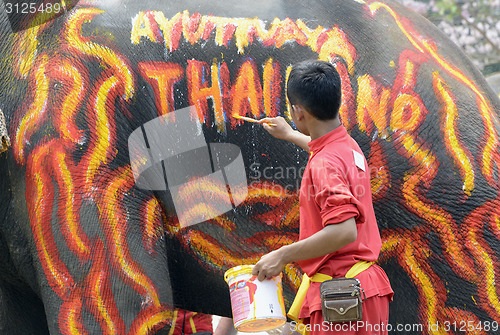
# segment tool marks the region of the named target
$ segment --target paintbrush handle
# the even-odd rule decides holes
[[[251,118],[238,115],[234,115],[235,118],[243,120],[248,122],[259,123],[265,123],[269,125],[270,126],[275,127],[276,125],[267,121],[258,120]]]

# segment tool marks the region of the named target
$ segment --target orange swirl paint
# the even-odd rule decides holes
[[[123,272],[124,280],[143,296],[144,301],[157,307],[160,307],[159,297],[156,288],[139,264],[133,259],[128,248],[127,235],[127,215],[123,200],[127,193],[134,184],[134,179],[129,166],[118,169],[109,173],[104,185],[101,185],[104,191],[102,197],[98,199],[100,215],[100,221],[106,225],[102,227],[106,240],[106,248],[111,254],[111,261],[116,264],[116,269]]]
[[[495,124],[499,125],[498,121],[493,113],[482,113],[485,132],[485,142],[483,150],[483,156],[481,161],[482,171],[484,175],[490,183],[499,185],[499,181],[495,181],[494,177],[494,170],[493,163],[496,163],[497,171],[497,175],[500,170],[500,148],[499,135],[496,130]],[[486,110],[490,108],[489,104],[481,97],[477,97],[477,103],[480,107],[480,111]]]
[[[208,106],[207,99],[211,99],[213,103],[212,106],[215,119],[215,123],[219,129],[224,130],[225,126],[223,103],[222,102],[225,90],[223,88],[228,86],[228,83],[220,82],[219,77],[219,68],[215,59],[214,58],[211,68],[210,75],[208,75],[207,70],[209,67],[207,63],[194,60],[188,60],[188,65],[186,69],[186,75],[188,83],[189,104],[195,106],[198,113],[198,117],[201,123],[210,123],[210,111]],[[206,78],[211,77],[211,86]]]
[[[214,265],[219,268],[230,268],[239,265],[247,265],[254,264],[258,261],[260,256],[254,254],[245,256],[238,254],[233,254],[227,250],[226,246],[222,244],[209,235],[199,231],[189,230],[181,236],[179,238],[183,241],[185,245],[190,247],[200,258],[201,256],[200,262]]]
[[[147,251],[151,254],[156,254],[155,245],[162,236],[164,232],[163,227],[163,218],[164,214],[162,209],[157,199],[152,197],[148,200],[143,202],[141,206],[141,212],[142,218],[141,223],[142,237],[144,245]]]
[[[444,140],[446,146],[451,155],[452,154],[456,164],[464,181],[463,188],[464,191],[469,197],[474,189],[474,170],[471,163],[471,154],[465,147],[457,136],[457,124],[458,112],[454,97],[451,92],[437,72],[433,74],[434,79],[433,82],[436,95],[441,101],[444,107],[441,111],[443,115],[444,121],[442,126],[442,130],[445,135]]]
[[[457,225],[450,213],[436,205],[425,196],[426,191],[421,188],[429,189],[438,172],[439,162],[436,156],[426,145],[421,143],[416,132],[418,127],[429,113],[420,97],[413,91],[416,84],[416,74],[420,64],[425,60],[425,56],[416,54],[412,51],[406,51],[400,55],[399,64],[399,69],[392,92],[392,98],[393,110],[390,121],[390,129],[393,133],[391,136],[400,154],[408,159],[414,169],[406,173],[401,187],[405,205],[412,213],[428,222],[441,239],[445,256],[450,265],[466,278],[472,279],[476,276],[471,270],[473,264],[469,257],[465,254],[460,240]]]
[[[281,79],[280,66],[279,62],[275,62],[273,58],[269,58],[266,62],[264,66],[263,75],[263,90],[264,106],[264,110],[266,117],[277,117],[279,113],[280,104],[281,96]]]
[[[83,294],[82,288],[77,286],[73,288],[69,297],[62,302],[61,306],[58,321],[59,326],[61,334],[76,335],[85,335],[89,334],[89,333],[83,324],[82,317],[83,306],[84,302],[82,298]]]
[[[443,320],[448,321],[451,325],[453,322],[470,325],[474,324],[475,325],[480,325],[484,324],[484,320],[477,316],[472,313],[462,310],[458,308],[454,307],[455,308],[446,308],[444,311],[444,316]],[[484,327],[478,326],[473,329],[470,326],[469,329],[459,329],[464,331],[464,334],[473,335],[487,335],[491,333],[484,331]]]
[[[424,49],[416,37],[421,35],[412,29],[409,28],[409,21],[405,18],[400,18],[395,11],[386,4],[377,1],[373,1],[369,4],[369,8],[373,17],[380,8],[386,9],[394,19],[399,28],[404,34],[413,46],[421,53],[425,53]]]
[[[352,130],[356,123],[355,121],[357,117],[356,112],[356,97],[354,93],[348,71],[345,64],[342,62],[337,62],[335,65],[336,69],[339,74],[341,78],[342,96],[342,100],[341,105],[339,111],[339,115],[342,123],[347,130],[350,131]]]
[[[278,227],[284,227],[297,228],[299,225],[299,203],[297,198],[290,207],[289,205],[290,210],[289,208],[288,212],[284,215],[284,219],[279,223]]]
[[[495,236],[500,240],[500,213],[496,212],[494,212],[492,218],[492,230]]]
[[[436,324],[440,318],[439,316],[444,308],[444,300],[437,298],[443,296],[444,288],[437,276],[425,261],[430,253],[430,250],[426,247],[424,243],[417,243],[418,247],[414,249],[412,241],[407,240],[403,254],[399,257],[404,258],[400,261],[406,271],[418,289],[420,293],[421,300],[420,305],[421,317],[420,321],[425,325],[430,324]],[[441,326],[437,332],[433,331],[432,334],[447,334]]]
[[[139,44],[143,36],[151,41],[164,42],[167,49],[173,51],[178,48],[181,35],[192,44],[200,43],[211,38],[213,30],[215,29],[215,41],[218,46],[225,46],[234,36],[236,45],[240,54],[244,54],[244,49],[253,43],[254,39],[260,40],[265,47],[275,46],[280,49],[286,42],[294,42],[300,45],[307,46],[319,54],[319,59],[326,60],[333,60],[337,55],[344,59],[348,67],[348,72],[353,76],[357,57],[356,50],[343,31],[337,25],[330,29],[319,26],[312,30],[307,27],[302,20],[293,21],[289,17],[282,20],[275,18],[267,31],[264,21],[257,18],[252,19],[244,18],[239,19],[210,16],[202,16],[198,13],[191,15],[186,11],[176,14],[169,21],[162,12],[154,11],[148,11],[148,15],[140,12],[134,22],[131,34],[131,40],[133,44]],[[157,29],[161,30],[163,41],[157,36],[153,37],[153,32]]]
[[[111,171],[109,166],[116,154],[115,103],[124,95],[128,100],[134,91],[134,79],[125,57],[80,35],[82,24],[101,12],[94,9],[76,10],[66,25],[68,51],[102,62],[105,69],[98,79],[85,115],[89,117],[88,147],[79,165],[71,160],[78,152],[74,145],[85,139],[74,121],[87,86],[86,69],[81,64],[65,61],[49,67],[47,56],[34,54],[32,68],[30,56],[20,62],[19,72],[30,73],[30,84],[35,93],[34,100],[20,124],[16,158],[23,164],[26,156],[28,175],[26,181],[29,213],[38,253],[50,285],[63,301],[59,316],[61,332],[69,334],[85,334],[82,317],[90,310],[104,333],[126,333],[111,292],[110,281],[111,269],[143,297],[144,306],[130,325],[130,334],[147,334],[167,324],[171,318],[171,306],[160,304],[157,289],[138,262],[133,259],[127,244],[127,226],[131,221],[125,203],[133,188],[133,179],[128,166]],[[363,77],[367,94],[359,98],[376,109],[365,109],[362,121],[367,133],[392,131],[390,139],[414,168],[404,177],[403,191],[405,206],[420,219],[430,223],[426,228],[385,233],[382,258],[395,257],[418,290],[421,321],[435,322],[450,319],[459,321],[473,317],[458,309],[446,308],[447,295],[444,284],[431,267],[428,234],[434,233],[442,239],[443,253],[452,268],[484,292],[479,305],[498,321],[498,293],[493,286],[499,277],[498,261],[481,232],[487,228],[500,237],[500,218],[494,211],[500,204],[496,201],[478,209],[468,220],[488,224],[488,228],[476,224],[469,232],[469,244],[462,247],[464,241],[452,216],[426,198],[426,193],[437,174],[439,163],[436,156],[410,132],[415,131],[428,113],[414,91],[418,64],[411,55],[400,55],[399,69],[392,93],[368,76]],[[215,44],[225,46],[234,38],[241,54],[256,39],[264,45],[280,47],[289,41],[309,47],[327,61],[341,55],[345,60],[336,64],[345,86],[344,96],[349,96],[341,114],[347,127],[354,127],[355,96],[350,81],[357,55],[344,32],[337,27],[326,29],[320,26],[311,31],[302,21],[274,19],[268,31],[260,19],[229,19],[181,12],[168,21],[161,12],[149,11],[140,17],[141,23],[132,42],[141,44],[141,35],[153,43],[164,43],[171,51],[176,50],[183,35],[192,44],[211,39],[215,30]],[[198,112],[207,123],[206,100],[216,95],[215,122],[223,130],[225,118],[224,107],[236,103],[251,113],[274,115],[273,105],[278,103],[280,64],[270,59],[264,65],[262,86],[255,65],[248,59],[230,98],[229,72],[225,63],[210,65],[191,60],[186,71],[192,101],[199,103]],[[205,223],[221,227],[229,237],[255,247],[243,253],[236,252],[203,232],[179,228],[174,223],[164,227],[181,240],[186,249],[200,256],[199,262],[219,269],[256,261],[263,252],[294,241],[297,235],[267,231],[242,240],[236,233],[237,224],[224,216]],[[57,206],[65,220],[62,231],[72,252],[84,259],[90,245],[81,229],[78,215],[81,199],[69,196],[81,187],[78,177],[90,170],[86,176],[88,194],[97,202],[101,226],[107,246],[97,242],[90,248],[95,251],[90,269],[81,282],[75,283],[60,259],[51,231],[50,215],[55,207],[55,181],[60,192]],[[266,212],[252,214],[264,228],[297,228],[299,209],[296,194],[279,185],[260,183],[251,187],[244,206],[265,205],[272,209]],[[46,121],[39,112],[50,99],[50,84],[48,80],[60,80],[66,93],[60,118],[52,125],[60,138],[46,144],[42,142],[29,156],[25,145]],[[165,219],[155,198],[146,198],[140,205],[143,242],[147,252],[153,253]],[[492,173],[498,142],[494,136],[495,115],[487,113],[488,102],[478,96],[477,100],[488,132],[482,160],[483,173]],[[383,195],[390,181],[379,140],[372,142],[370,165],[378,168],[378,178],[371,183],[375,198]],[[170,89],[174,81],[182,79],[182,68],[165,75],[145,64],[143,75],[151,84]],[[437,96],[443,99],[449,118],[446,124],[449,139],[455,131],[453,97],[440,78],[435,80]],[[300,269],[291,263],[285,269],[286,278],[298,288]],[[174,103],[167,93],[158,89],[159,111],[167,111]],[[425,41],[420,45],[415,33],[406,35],[416,43],[416,49],[427,55],[426,47],[436,51]],[[477,263],[480,273],[471,275],[469,253]],[[455,158],[460,156],[457,144],[450,142]],[[211,70],[211,86],[201,78]],[[242,97],[250,104],[233,96],[247,90]],[[463,189],[473,190],[473,183]],[[197,197],[187,191],[186,196]],[[88,284],[86,292],[80,288]],[[401,30],[407,23],[401,21]],[[466,170],[466,163],[459,163]],[[394,106],[394,114],[388,113]]]
[[[127,334],[132,335],[139,335],[152,334],[156,331],[169,324],[171,324],[173,318],[174,310],[173,306],[168,306],[163,303],[160,307],[152,306],[142,310],[134,320]]]
[[[62,91],[67,94],[61,105],[57,105],[53,107],[56,115],[56,120],[53,124],[57,129],[60,138],[69,140],[75,144],[83,145],[85,138],[84,132],[78,128],[75,121],[76,117],[88,91],[88,78],[82,64],[73,58],[72,63],[65,59],[60,58],[51,62],[48,72],[51,82],[56,81],[56,86],[58,81],[63,82],[63,87]]]
[[[394,19],[396,23],[411,44],[421,53],[431,57],[437,63],[448,73],[459,82],[469,88],[476,96],[478,109],[483,119],[485,134],[485,138],[481,163],[483,175],[492,183],[499,183],[493,179],[493,164],[496,164],[498,169],[500,169],[500,148],[499,135],[494,126],[493,122],[499,123],[493,111],[490,103],[475,83],[471,80],[459,69],[447,62],[445,58],[440,55],[434,45],[424,38],[417,32],[412,29],[409,24],[387,5],[383,3],[375,1],[370,3],[369,7],[373,17],[380,8],[384,8]]]
[[[487,311],[491,318],[500,323],[500,291],[498,285],[500,277],[500,271],[499,260],[495,253],[488,244],[483,235],[485,224],[489,224],[494,231],[495,227],[495,220],[498,220],[498,215],[492,215],[492,213],[496,213],[500,207],[500,196],[495,199],[487,202],[473,211],[465,220],[466,225],[469,229],[466,244],[467,249],[471,252],[478,267],[479,271],[477,278],[479,289],[478,288],[479,303],[483,309]]]
[[[163,40],[165,46],[168,50],[173,51],[178,48],[180,39],[182,34],[182,23],[183,13],[177,13],[170,21],[164,16],[163,12],[156,11],[152,11],[154,19],[159,28],[162,32]],[[138,30],[132,29],[131,35],[132,43],[138,44],[140,40],[143,35]]]
[[[372,197],[372,201],[375,202],[383,197],[387,191],[391,187],[390,183],[391,179],[386,156],[384,155],[382,147],[378,141],[372,141],[371,144],[371,148],[370,153],[368,159],[368,164],[370,171],[371,185]]]
[[[297,291],[300,286],[302,279],[303,272],[300,269],[297,264],[287,264],[285,267],[284,272],[288,280],[292,285],[293,288]]]
[[[105,78],[101,78],[96,85],[97,88],[93,95],[93,100],[89,105],[88,109],[90,113],[88,122],[91,133],[88,152],[85,156],[81,164],[86,167],[84,171],[86,171],[86,186],[90,187],[95,176],[101,166],[109,163],[116,154],[115,148],[116,136],[115,124],[113,116],[115,110],[114,105],[116,99],[120,88],[119,80],[114,76]]]
[[[318,42],[319,38],[324,31],[326,31],[327,30],[323,27],[318,25],[314,30],[310,29],[300,18],[296,22],[297,26],[302,32],[306,38],[305,44],[308,46],[313,50],[317,50],[318,48]]]
[[[425,236],[429,231],[417,228],[409,232],[400,230],[387,231],[383,231],[382,236],[383,243],[382,252],[379,262],[387,259],[391,257],[395,257],[402,268],[414,284],[418,291],[419,295],[419,307],[420,323],[424,325],[424,334],[449,334],[444,331],[442,326],[437,329],[428,329],[425,325],[440,323],[447,319],[451,322],[456,321],[461,322],[459,318],[454,320],[450,318],[450,314],[446,315],[446,309],[445,305],[447,297],[447,291],[443,284],[429,263],[428,259],[432,254]]]
[[[255,220],[278,229],[286,228],[298,228],[299,224],[299,207],[297,193],[293,194],[278,184],[258,183],[260,184],[252,184],[249,188],[248,193],[249,195],[243,204],[245,206],[253,206],[261,204],[271,207],[271,209],[262,213],[256,213],[252,216]]]
[[[253,205],[260,202],[263,202],[271,206],[276,206],[291,200],[294,201],[298,195],[290,192],[285,189],[282,185],[274,183],[263,182],[259,183],[254,182],[249,189],[248,196],[244,204],[249,205]]]
[[[215,218],[209,221],[219,226],[229,232],[237,230],[236,229],[236,223],[230,220],[224,216],[219,216]]]
[[[39,58],[39,54],[38,45],[39,37],[48,25],[48,23],[40,25],[36,25],[29,29],[23,30],[17,33],[19,36],[15,41],[13,47],[12,54],[15,55],[14,60],[14,65],[13,69],[15,74],[20,78],[27,78],[30,72],[35,65],[37,58]]]
[[[28,107],[26,112],[15,132],[15,140],[13,146],[14,156],[19,164],[24,164],[26,154],[26,146],[32,136],[41,126],[46,118],[46,113],[48,101],[49,81],[46,75],[46,69],[48,62],[48,55],[42,55],[36,63],[37,63],[29,79],[29,85],[34,93],[34,99],[30,106]]]
[[[74,11],[67,20],[65,36],[70,52],[80,53],[87,56],[97,58],[103,61],[108,68],[112,70],[114,75],[118,78],[122,85],[124,99],[128,100],[133,97],[135,90],[134,76],[125,58],[107,47],[101,45],[90,41],[81,35],[81,28],[86,21],[91,21],[93,17],[104,11],[94,8],[83,8]]]
[[[243,63],[239,70],[236,81],[231,90],[232,102],[232,114],[236,114],[242,116],[247,116],[259,119],[263,115],[262,93],[262,89],[259,78],[260,78],[255,62],[250,59]],[[241,124],[243,121],[233,121],[237,124]]]
[[[312,50],[318,53],[318,59],[326,61],[334,60],[335,56],[339,56],[345,60],[350,75],[354,75],[355,67],[355,62],[358,57],[355,47],[350,42],[346,34],[339,27],[335,26],[333,28],[325,31],[318,37],[317,48]]]
[[[256,18],[255,19],[251,19],[233,20],[234,24],[236,28],[234,35],[236,38],[236,45],[240,54],[243,54],[246,47],[253,43],[254,38],[259,38],[265,43],[271,44],[267,42],[272,35],[270,31],[275,31],[274,24],[281,22],[279,21],[274,21],[269,31],[265,29],[265,26],[263,22]]]
[[[232,253],[224,244],[218,242],[211,236],[200,231],[193,230],[189,230],[179,237],[184,243],[186,247],[202,258],[199,262],[203,263],[211,264],[219,269],[228,269],[240,265],[248,265],[255,264],[265,252],[268,252],[280,246],[294,242],[298,239],[298,235],[290,233],[287,237],[278,232],[262,232],[245,240],[245,245],[262,245],[260,252],[247,252],[243,254]],[[293,264],[289,264],[285,269],[286,278],[294,287],[299,288],[301,277],[301,271]]]
[[[243,204],[245,206],[252,206],[260,204],[264,204],[271,207],[271,209],[263,213],[255,213],[254,218],[261,223],[281,229],[286,227],[291,229],[299,227],[299,210],[298,195],[289,191],[279,184],[264,182],[260,182],[256,183],[255,181],[249,185],[247,198]]]
[[[188,224],[184,224],[180,227],[185,227],[189,226],[189,222],[199,222],[203,220],[202,218],[212,217],[216,217],[219,213],[219,206],[217,206],[217,200],[216,200],[210,204],[202,203],[201,202],[190,206],[190,210],[184,213],[185,222],[188,222]],[[226,195],[227,193],[226,188],[221,188],[217,190],[219,195],[225,193],[222,191],[226,191]]]
[[[180,65],[172,63],[156,62],[151,61],[149,62],[142,62],[138,64],[139,71],[152,87],[155,94],[155,104],[159,116],[164,115],[175,110],[173,93],[174,91],[174,84],[181,80],[184,75],[184,71]]]
[[[390,230],[382,230],[381,235],[382,243],[381,254],[378,261],[381,262],[386,261],[389,257],[401,252],[401,245],[404,241],[403,238],[399,232]]]
[[[386,117],[387,111],[387,103],[389,98],[390,90],[378,86],[377,82],[369,75],[365,75],[358,78],[357,109],[356,113],[357,117],[357,125],[360,130],[370,135],[376,130],[381,137],[387,137],[387,124],[388,122]]]
[[[318,54],[320,59],[332,61],[338,56],[343,58],[350,74],[354,74],[354,63],[358,57],[355,49],[343,31],[336,26],[329,30],[318,26],[313,32],[299,20],[295,22],[288,18],[282,20],[275,18],[268,31],[265,28],[265,23],[258,19],[237,19],[209,16],[203,16],[198,13],[191,15],[186,11],[177,14],[169,20],[162,12],[148,11],[139,13],[133,21],[131,40],[133,44],[140,44],[143,37],[154,43],[164,42],[167,49],[173,51],[177,49],[182,35],[191,44],[201,43],[210,39],[215,29],[215,44],[223,46],[234,37],[239,53],[244,53],[244,49],[258,39],[265,47],[274,46],[280,49],[286,42],[292,42],[309,47]],[[227,119],[226,111],[231,110],[230,115],[237,114],[242,116],[246,114],[254,118],[262,116],[262,108],[266,116],[276,116],[281,90],[279,69],[266,64],[263,75],[264,83],[261,87],[258,73],[252,60],[250,60],[242,66],[230,93],[226,88],[230,86],[229,78],[223,68],[225,63],[218,69],[214,62],[211,68],[212,87],[205,83],[200,84],[200,80],[208,66],[203,65],[200,69],[200,62],[190,61],[187,71],[190,103],[197,106],[198,117],[206,123],[210,115],[207,111],[207,98],[211,98],[214,103],[215,122],[220,131],[225,131],[224,119]],[[231,118],[233,127],[242,123]],[[219,85],[219,93],[215,85]],[[233,97],[231,102],[227,97]]]
[[[296,23],[289,18],[282,20],[275,18],[273,21],[270,31],[268,33],[268,38],[264,43],[265,46],[270,46],[274,45],[276,48],[280,48],[287,42],[293,41],[300,45],[305,45],[307,41],[307,38],[303,31],[298,27]]]
[[[70,289],[74,284],[73,279],[67,268],[61,259],[52,232],[52,225],[51,218],[55,191],[47,169],[44,168],[46,162],[52,153],[51,149],[53,142],[41,145],[29,156],[27,164],[26,185],[26,198],[29,216],[33,235],[36,245],[41,264],[46,275],[48,283],[58,296],[62,298],[66,297]]]
[[[210,24],[207,24],[207,17],[200,14],[196,13],[190,16],[187,10],[183,12],[182,28],[182,32],[187,41],[193,45],[197,43],[205,36],[209,36],[214,26]]]
[[[298,241],[298,233],[272,232],[260,232],[255,234],[247,240],[255,240],[260,242],[270,250],[274,250],[286,245],[293,243]],[[256,242],[252,244],[257,244]]]
[[[131,36],[131,42],[134,44],[139,44],[139,36],[143,36],[148,37],[150,41],[155,43],[158,42],[159,38],[154,25],[152,23],[153,20],[150,16],[154,15],[152,11],[148,11],[144,12],[140,11],[137,15],[132,21],[133,26],[132,30],[137,32],[137,34]]]
[[[423,114],[421,108],[423,105],[419,99],[414,96],[407,94],[400,94],[396,99],[394,103],[394,108],[391,119],[390,126],[392,130],[404,129],[407,131],[413,131],[417,129],[421,124],[421,120],[423,119]]]
[[[93,249],[92,266],[88,276],[88,283],[86,286],[86,294],[89,307],[92,313],[99,323],[103,334],[126,334],[126,328],[124,323],[119,314],[119,311],[113,298],[110,280],[109,274],[108,263],[103,243],[99,240],[97,240]]]
[[[80,205],[79,193],[75,187],[73,175],[75,171],[71,161],[67,156],[62,146],[56,144],[52,158],[52,162],[55,179],[57,183],[59,195],[58,212],[59,223],[61,227],[61,231],[66,240],[67,245],[73,253],[83,260],[88,260],[91,253],[90,242],[82,228],[79,219]]]
[[[282,201],[282,203],[273,205],[268,201],[264,202],[264,204],[273,208],[263,213],[257,213],[253,215],[254,220],[275,228],[280,229],[286,228],[291,229],[299,227],[299,208],[298,203],[296,199],[291,198],[286,201]]]
[[[416,83],[417,75],[420,64],[424,61],[423,57],[406,50],[400,55],[399,64],[399,68],[392,92],[391,102],[392,110],[389,125],[391,131],[415,132],[429,113],[424,103],[420,97],[414,90]]]
[[[397,141],[403,146],[399,150],[415,167],[412,171],[407,173],[403,181],[402,192],[406,207],[417,216],[423,219],[432,226],[433,230],[437,232],[443,244],[443,251],[451,267],[469,280],[473,280],[477,277],[473,271],[472,261],[466,255],[456,223],[450,214],[426,198],[420,186],[429,187],[431,182],[435,177],[437,173],[439,163],[437,159],[425,145],[417,143],[411,135],[407,134],[401,134]]]
[[[201,222],[205,218],[210,218],[217,217],[220,213],[220,208],[219,204],[227,205],[231,205],[228,196],[228,190],[226,184],[221,184],[206,178],[200,178],[191,181],[182,186],[177,193],[175,201],[177,203],[189,204],[188,208],[190,209],[183,212],[183,221],[188,223],[193,222]],[[210,199],[210,202],[200,202],[200,197],[203,199]]]

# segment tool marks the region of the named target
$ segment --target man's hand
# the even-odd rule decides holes
[[[288,263],[325,256],[334,252],[357,240],[357,229],[354,217],[352,217],[343,222],[334,224],[329,224],[320,231],[305,239],[282,247],[265,255],[257,262],[252,271],[252,275],[258,276],[258,280],[270,279],[280,273]]]
[[[265,279],[270,279],[273,277],[279,275],[283,271],[284,267],[287,263],[284,259],[283,249],[278,249],[267,254],[261,257],[261,258],[255,265],[251,274],[257,276],[259,281],[263,281]]]
[[[293,129],[283,117],[280,116],[275,118],[266,118],[259,120],[265,130],[269,132],[273,136],[276,138],[294,143],[295,144],[307,151],[309,151],[308,144],[312,139],[298,131]],[[273,124],[275,126],[270,126],[269,124]]]
[[[276,138],[288,141],[292,135],[295,130],[291,127],[283,117],[280,116],[275,118],[266,118],[259,120],[262,124],[263,128]],[[270,126],[269,124],[272,124],[276,126]]]

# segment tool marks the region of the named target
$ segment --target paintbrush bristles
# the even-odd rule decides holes
[[[260,121],[252,118],[242,116],[235,114],[232,116],[236,118],[236,119],[240,119],[248,122],[261,123]]]

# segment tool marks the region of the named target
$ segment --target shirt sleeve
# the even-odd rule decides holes
[[[313,176],[313,181],[316,191],[315,196],[315,202],[319,207],[323,226],[330,224],[334,224],[343,222],[353,217],[358,221],[360,215],[359,202],[353,195],[350,189],[347,178],[341,170],[333,164],[323,162],[320,169],[317,168]]]

